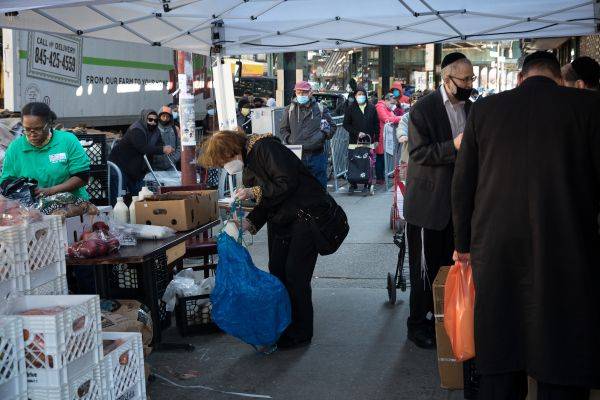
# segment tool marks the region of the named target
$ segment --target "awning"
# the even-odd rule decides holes
[[[591,34],[596,32],[600,19],[600,4],[592,0],[508,0],[496,1],[466,0],[458,1],[436,0],[302,0],[159,0],[115,1],[35,0],[0,1],[0,26],[7,28],[43,31],[162,46],[208,54],[212,43],[211,29],[215,23],[223,23],[218,41],[227,55],[357,47],[381,45],[407,45],[424,43],[547,37],[559,37]]]

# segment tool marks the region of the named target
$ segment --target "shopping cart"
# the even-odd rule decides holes
[[[352,185],[357,185],[362,184],[365,188],[364,192],[374,196],[375,188],[375,159],[374,146],[372,143],[370,135],[367,135],[363,138],[359,138],[356,144],[350,144],[348,147],[348,163],[347,180],[350,185],[349,194],[355,193],[353,188],[352,190]]]
[[[150,189],[154,192],[158,192],[158,187],[165,186],[177,186],[181,185],[181,172],[177,170],[176,166],[169,155],[166,156],[173,170],[165,171],[154,171],[146,155],[143,156],[143,157],[149,172],[144,178],[144,184]]]
[[[394,244],[398,245],[399,250],[395,274],[387,273],[387,286],[389,302],[393,306],[396,302],[397,288],[404,292],[407,288],[407,278],[404,273],[404,263],[406,255],[406,223],[403,217],[403,211],[404,196],[406,192],[406,188],[401,175],[401,166],[399,165],[395,168],[394,181],[394,200],[392,208],[391,223],[394,232]]]

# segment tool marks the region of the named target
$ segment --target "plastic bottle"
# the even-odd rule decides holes
[[[139,202],[139,197],[137,196],[133,196],[132,199],[132,201],[129,208],[129,220],[131,224],[136,224],[135,204],[138,200]]]
[[[123,223],[128,223],[129,215],[129,210],[127,206],[125,204],[122,197],[118,197],[117,202],[113,209],[113,218],[117,221]]]
[[[140,192],[139,193],[138,198],[139,196],[139,201],[143,201],[146,197],[153,196],[154,194],[153,192],[149,190],[147,186],[144,186]]]

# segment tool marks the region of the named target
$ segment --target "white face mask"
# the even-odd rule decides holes
[[[244,165],[243,161],[242,161],[238,159],[234,159],[234,160],[228,162],[224,164],[223,168],[227,171],[228,174],[233,175],[234,175],[243,171]]]

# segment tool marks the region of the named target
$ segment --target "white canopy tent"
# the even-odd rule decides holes
[[[600,22],[600,2],[593,0],[452,0],[174,0],[102,1],[60,0],[0,0],[0,27],[41,31],[164,46],[208,55],[213,43],[211,29],[215,23],[222,23],[222,29],[216,43],[222,46],[221,55],[229,55],[356,47],[375,45],[401,45],[436,42],[570,36],[597,33]]]
[[[384,45],[403,45],[440,42],[569,36],[590,34],[598,31],[600,24],[600,0],[301,0],[74,0],[0,0],[0,27],[73,35],[167,47],[206,55],[217,49],[220,57],[213,59],[213,75],[220,129],[231,129],[236,127],[235,106],[230,71],[219,60],[228,55],[298,51]],[[188,132],[193,132],[193,120],[190,116]],[[186,82],[186,74],[181,74],[178,82]]]

